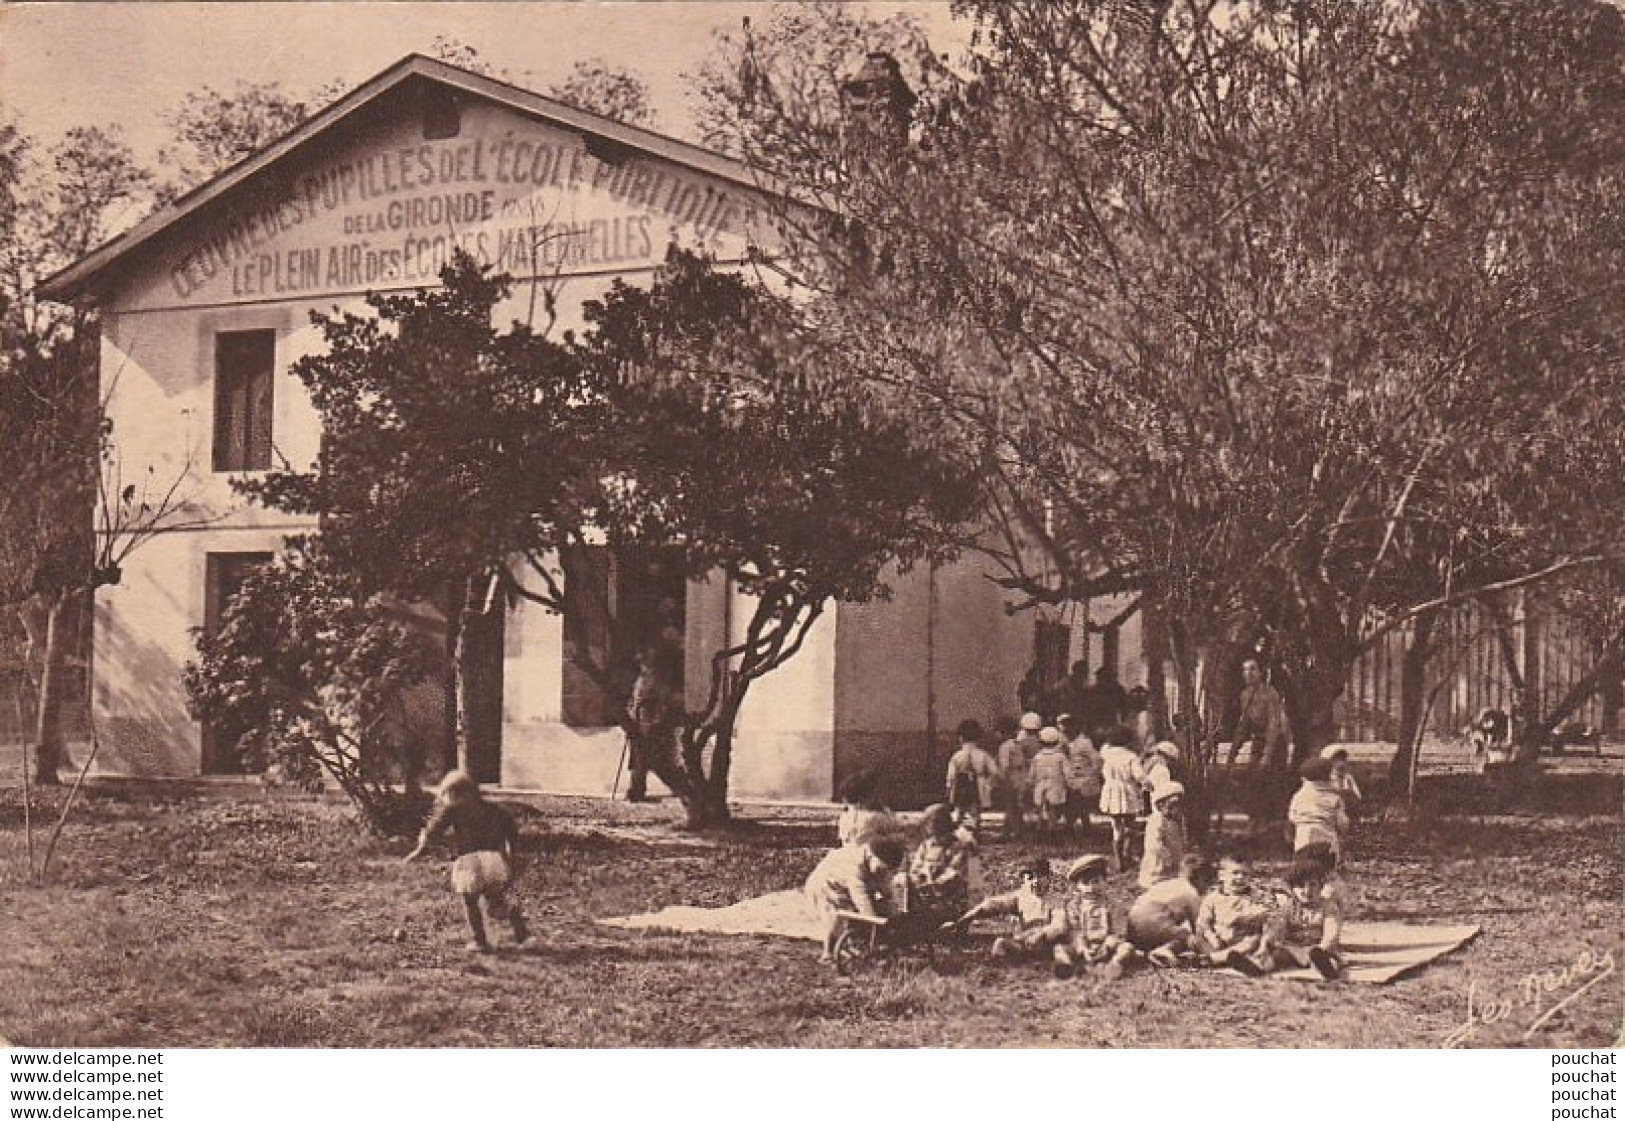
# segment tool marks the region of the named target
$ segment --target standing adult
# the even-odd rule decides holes
[[[1289,747],[1289,729],[1284,702],[1279,692],[1265,677],[1261,663],[1255,656],[1243,661],[1243,687],[1238,718],[1232,734],[1228,767],[1233,771],[1238,752],[1244,744],[1249,745],[1247,807],[1248,816],[1255,831],[1275,820],[1284,818],[1286,805],[1291,796],[1293,783],[1288,769]]]
[[[1049,715],[1043,712],[1050,698],[1048,684],[1040,664],[1035,661],[1024,674],[1017,687],[1017,707],[1024,713],[1038,713],[1042,716]]]
[[[1057,721],[1064,715],[1080,721],[1077,731],[1086,732],[1090,729],[1082,721],[1082,715],[1090,689],[1087,660],[1080,659],[1073,662],[1069,671],[1056,688],[1054,701]]]
[[[1284,770],[1288,759],[1289,730],[1284,702],[1278,690],[1266,679],[1260,661],[1255,657],[1249,657],[1242,662],[1243,684],[1237,721],[1232,734],[1228,763],[1233,769],[1240,747],[1250,745],[1249,770],[1257,770],[1262,766],[1271,771]]]
[[[1085,729],[1097,744],[1105,742],[1106,734],[1130,718],[1129,694],[1117,679],[1116,671],[1109,665],[1102,665],[1095,673],[1095,683],[1085,694],[1081,714],[1085,723]]]
[[[672,669],[673,653],[659,643],[652,642],[640,647],[638,655],[639,673],[633,685],[628,705],[626,725],[629,779],[626,798],[630,802],[647,801],[647,775],[653,764],[670,758],[675,750],[676,732],[684,714],[680,694]]]

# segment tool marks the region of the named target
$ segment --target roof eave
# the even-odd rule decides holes
[[[575,132],[599,136],[639,152],[676,163],[762,193],[789,197],[791,192],[737,160],[677,139],[573,108],[539,94],[414,53],[390,67],[258,151],[36,285],[36,295],[45,299],[68,304],[99,296],[96,281],[136,251],[180,221],[268,169],[409,78],[424,77],[463,92],[486,98]]]

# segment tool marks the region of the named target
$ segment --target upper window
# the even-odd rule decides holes
[[[268,470],[271,466],[273,391],[275,360],[275,333],[273,329],[222,332],[215,336],[215,379],[213,469],[218,472]]]

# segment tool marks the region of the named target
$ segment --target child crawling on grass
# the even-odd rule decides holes
[[[890,919],[897,911],[893,887],[893,874],[902,865],[905,855],[904,845],[894,837],[885,836],[868,842],[844,844],[826,854],[805,882],[804,891],[818,916],[822,930],[821,962],[833,962],[835,947],[849,924],[843,912],[854,913],[875,920]]]
[[[465,773],[456,769],[445,776],[438,786],[436,805],[413,850],[403,858],[403,863],[415,860],[433,840],[449,829],[456,854],[451,867],[452,889],[461,897],[471,935],[468,950],[487,953],[491,950],[481,912],[481,899],[493,920],[508,920],[517,946],[529,943],[529,934],[520,906],[509,901],[507,892],[513,878],[518,828],[512,814],[483,798],[476,783]]]
[[[1180,863],[1180,874],[1175,878],[1158,881],[1144,891],[1131,905],[1127,917],[1128,939],[1155,965],[1166,967],[1195,963],[1199,953],[1196,926],[1204,894],[1214,885],[1214,869],[1200,854],[1184,855]]]

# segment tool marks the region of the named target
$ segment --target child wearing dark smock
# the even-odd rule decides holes
[[[525,945],[530,938],[521,909],[507,897],[513,877],[518,828],[512,814],[483,798],[476,783],[465,772],[453,770],[438,785],[436,805],[413,850],[403,858],[403,863],[415,860],[434,839],[449,831],[456,854],[451,867],[451,887],[461,898],[471,935],[468,949],[484,953],[491,949],[481,911],[481,902],[492,919],[508,921],[516,944]]]

